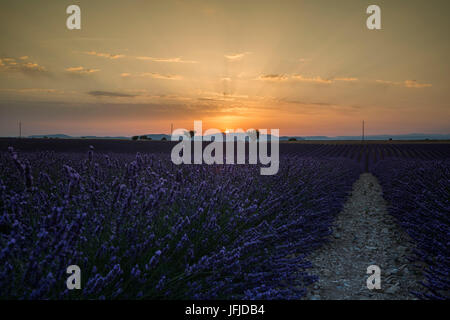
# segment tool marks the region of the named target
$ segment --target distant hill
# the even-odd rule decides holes
[[[450,139],[450,134],[433,134],[411,133],[413,134],[393,135],[386,135],[388,134],[380,135],[371,135],[365,136],[365,140],[387,140],[391,139],[396,140],[427,140],[425,139],[434,140],[446,140]],[[338,136],[334,137],[320,136],[307,136],[303,138],[306,140],[361,140],[361,136]]]
[[[118,136],[114,137],[106,136],[101,137],[95,136],[83,136],[78,138],[91,139],[112,139],[129,140],[130,138],[131,137]]]
[[[27,137],[30,138],[40,138],[59,139],[115,139],[128,140],[131,138],[129,137],[119,136],[115,137],[105,136],[71,136],[64,134],[50,134],[48,135],[32,135]]]
[[[48,135],[32,135],[27,137],[30,138],[52,138],[67,139],[74,138],[70,136],[65,134],[50,134]]]
[[[367,140],[390,140],[388,139],[397,140],[450,140],[450,134],[434,134],[412,133],[411,134],[395,135],[369,135],[364,138]],[[47,138],[70,139],[111,139],[130,140],[132,137],[118,136],[113,137],[109,136],[71,136],[64,134],[50,134],[46,135],[32,135],[27,137],[32,138]],[[333,137],[325,136],[282,136],[278,139],[281,141],[287,141],[293,138],[297,140],[361,140],[361,136],[337,136]],[[169,141],[170,141],[171,136],[166,134],[143,134],[139,136],[146,136],[152,140],[160,141],[164,138]],[[262,135],[261,140],[266,140]],[[270,135],[268,137],[270,140]]]

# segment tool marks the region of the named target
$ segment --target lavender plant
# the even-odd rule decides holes
[[[18,153],[12,149],[0,153],[0,299],[298,299],[305,295],[306,287],[317,279],[307,272],[311,266],[305,256],[328,240],[331,223],[340,209],[353,182],[359,175],[360,167],[351,160],[312,160],[293,155],[282,156],[280,172],[275,176],[260,176],[258,167],[248,165],[174,166],[166,153],[120,154],[96,152],[93,147],[86,153],[37,152]],[[82,290],[68,290],[65,283],[67,267],[73,264],[80,266],[82,273]]]
[[[449,246],[450,224],[450,160],[433,161],[401,160],[386,160],[379,163],[373,171],[379,178],[384,190],[384,196],[390,203],[390,211],[398,222],[414,241],[416,246],[414,261],[419,264],[425,265],[424,276],[425,274],[424,288],[423,292],[414,292],[418,297],[424,299],[450,299],[450,263]]]

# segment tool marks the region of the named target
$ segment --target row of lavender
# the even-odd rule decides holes
[[[359,166],[351,160],[314,160],[282,155],[279,174],[272,176],[261,176],[256,165],[173,166],[168,154],[137,154],[73,153],[38,152],[18,153],[12,149],[0,154],[0,298],[41,299],[98,299],[123,298],[182,299],[189,298],[298,299],[305,295],[306,287],[317,279],[307,272],[310,265],[305,256],[328,240],[331,224],[360,172]],[[81,268],[82,290],[66,290],[66,267],[74,263]]]
[[[424,292],[416,293],[418,297],[426,299],[450,299],[450,208],[450,160],[433,161],[403,160],[386,160],[381,162],[375,167],[374,172],[378,177],[383,188],[385,199],[390,202],[390,212],[397,220],[400,225],[410,236],[415,243],[417,248],[415,252],[414,263],[426,265],[425,271]]]
[[[446,159],[450,158],[450,144],[373,144],[375,143],[368,144],[362,143],[360,144],[307,144],[303,145],[287,144],[281,147],[282,152],[289,154],[296,154],[304,157],[319,158],[342,158],[351,159],[359,163],[364,171],[370,172],[376,166],[378,162],[387,159],[405,159],[428,160],[433,160]]]

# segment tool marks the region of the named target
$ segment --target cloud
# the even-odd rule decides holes
[[[115,97],[120,98],[124,97],[129,98],[136,97],[137,95],[123,93],[119,92],[103,91],[91,91],[87,93],[89,94],[89,95],[97,97]]]
[[[280,99],[275,100],[278,102],[282,102],[292,104],[304,105],[311,106],[311,105],[316,106],[328,107],[331,106],[336,106],[336,104],[329,103],[323,102],[311,102],[299,100]]]
[[[344,77],[340,78],[335,78],[332,80],[337,81],[352,82],[358,81],[358,78],[348,77]]]
[[[404,86],[408,88],[419,88],[432,87],[432,84],[419,83],[415,80],[405,80],[404,82]]]
[[[22,71],[25,72],[29,72],[33,73],[36,72],[38,73],[45,72],[47,71],[45,67],[38,65],[37,63],[27,62],[28,63],[19,64],[18,68]]]
[[[200,97],[196,99],[199,101],[215,102],[230,101],[230,99],[222,99],[206,97]]]
[[[295,113],[308,114],[318,114],[332,112],[338,114],[350,114],[359,112],[361,110],[361,106],[355,105],[346,105],[337,103],[327,102],[319,102],[299,100],[279,99],[274,99],[278,104],[285,103],[290,105],[294,105],[298,107],[298,109],[294,110],[291,109],[289,110]]]
[[[319,76],[311,77],[306,77],[302,75],[296,74],[298,75],[275,74],[269,74],[260,76],[255,80],[270,81],[274,81],[272,82],[281,81],[295,81],[313,83],[330,84],[336,81],[351,82],[358,81],[358,78],[348,77],[333,78],[329,79],[325,79]]]
[[[179,75],[165,75],[156,73],[152,73],[150,74],[144,74],[144,76],[149,76],[156,79],[173,80],[180,80],[183,78]]]
[[[183,59],[179,57],[175,58],[159,58],[143,56],[136,57],[136,59],[140,60],[144,60],[156,62],[176,63],[180,63],[193,64],[198,63],[197,61],[189,60],[183,60]]]
[[[147,77],[156,79],[171,80],[179,80],[183,79],[182,76],[178,75],[168,74],[164,74],[154,73],[145,72],[141,73],[135,74],[134,75],[130,73],[122,73],[121,76],[122,78],[141,77]]]
[[[0,58],[0,71],[7,72],[17,72],[29,75],[33,75],[44,74],[48,73],[46,68],[36,63],[32,62],[27,62],[23,61],[23,57],[19,58],[20,61],[14,58]]]
[[[93,51],[89,51],[87,52],[83,52],[86,54],[95,56],[102,57],[110,59],[116,59],[123,58],[126,56],[122,54],[120,54],[102,53]]]
[[[248,100],[249,96],[248,95],[234,94],[230,94],[222,92],[210,91],[199,90],[197,91],[192,93],[193,96],[198,97],[196,99],[200,101],[231,101],[244,100]]]
[[[294,80],[304,82],[316,83],[329,84],[333,82],[333,80],[328,79],[324,79],[318,76],[314,77],[310,77],[310,78],[302,76],[303,75],[293,75],[292,78]]]
[[[420,83],[415,80],[406,80],[402,82],[398,82],[383,80],[376,80],[377,83],[387,85],[396,86],[400,86],[408,88],[421,88],[432,87],[432,84]]]
[[[247,55],[251,54],[251,52],[242,52],[244,53],[240,53],[224,55],[225,58],[230,61],[238,61],[245,57]]]
[[[72,74],[81,75],[85,75],[95,73],[101,70],[99,69],[90,69],[80,66],[78,67],[71,67],[64,69],[68,72]]]
[[[61,90],[53,89],[35,88],[23,88],[21,89],[0,89],[1,92],[23,93],[63,93],[63,91]]]
[[[391,85],[399,85],[402,83],[400,82],[396,82],[384,80],[376,80],[375,82],[380,84]]]
[[[265,75],[262,75],[257,78],[257,80],[268,81],[285,81],[289,79],[289,77],[288,75],[280,74],[269,74]]]

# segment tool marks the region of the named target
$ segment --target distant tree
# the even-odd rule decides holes
[[[253,129],[248,132],[249,134],[249,138],[253,141],[258,141],[260,134],[258,130],[253,130]]]
[[[291,139],[290,137],[288,141],[297,141],[297,139],[292,137]]]
[[[143,135],[138,138],[141,140],[148,140],[148,137],[145,135]]]
[[[138,140],[139,136],[132,136],[131,140],[132,139],[134,141]]]
[[[389,141],[392,141],[394,139],[390,138],[389,137]]]
[[[167,141],[166,137],[162,137],[161,141]]]

